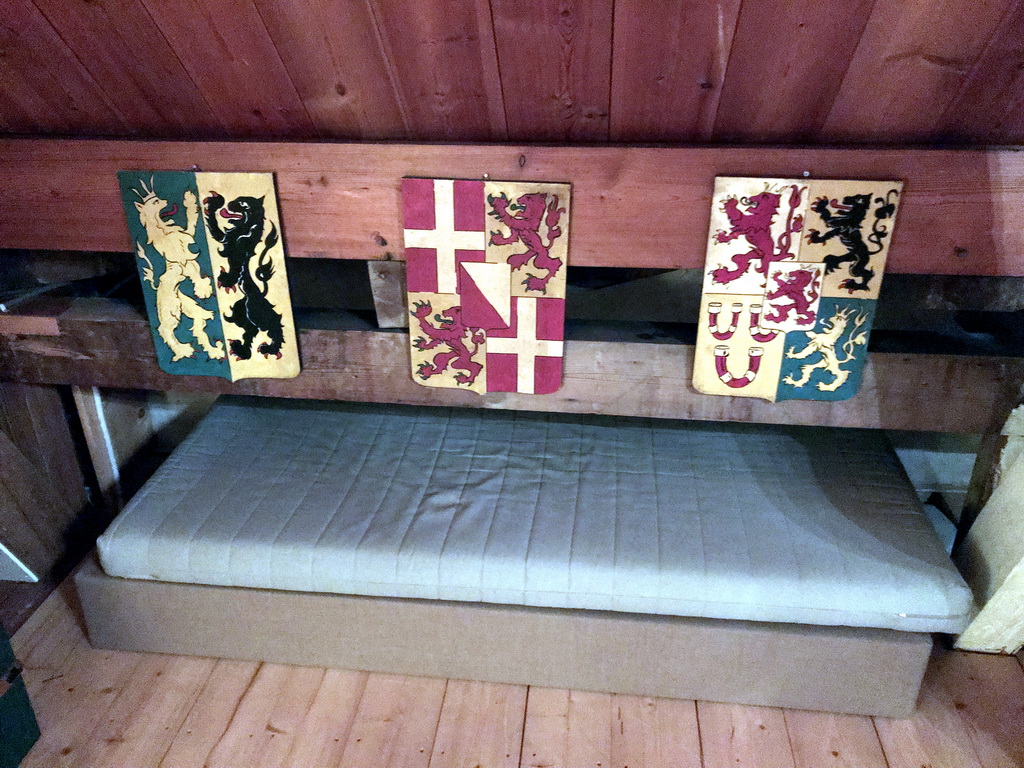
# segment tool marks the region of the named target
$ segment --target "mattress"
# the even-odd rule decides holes
[[[729,619],[950,632],[962,631],[973,612],[971,593],[946,556],[896,458],[881,435],[870,431],[697,423],[626,418],[359,404],[284,403],[259,399],[221,400],[119,515],[99,541],[100,561],[108,574],[127,578],[342,594],[434,599]]]

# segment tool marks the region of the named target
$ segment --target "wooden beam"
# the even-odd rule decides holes
[[[905,196],[889,254],[888,272],[973,275],[1024,275],[1024,230],[1019,225],[1024,209],[1024,154],[1010,150],[825,149],[593,147],[462,145],[183,142],[7,139],[0,141],[0,173],[4,179],[4,204],[0,208],[0,248],[130,251],[116,174],[121,169],[201,169],[205,171],[275,171],[281,203],[286,245],[292,257],[383,259],[401,243],[400,179],[406,175],[568,181],[573,183],[572,264],[692,269],[703,265],[713,180],[716,175],[903,179]]]
[[[409,327],[409,315],[406,302],[406,272],[404,263],[396,261],[371,261],[367,263],[369,279],[379,328],[394,328]]]
[[[1024,373],[1024,361],[1010,358],[875,353],[870,356],[859,395],[842,402],[789,401],[772,403],[746,398],[708,397],[695,392],[690,383],[694,347],[680,343],[569,341],[566,348],[564,386],[552,395],[488,394],[417,386],[409,372],[407,333],[391,331],[303,330],[300,337],[303,371],[291,380],[255,379],[233,383],[214,377],[171,376],[157,367],[148,323],[131,307],[104,300],[79,300],[73,309],[59,317],[60,337],[0,337],[0,379],[47,383],[306,398],[585,413],[599,413],[669,418],[965,432],[983,431],[1016,390]]]
[[[1024,500],[1024,456],[1019,437],[1009,437],[1012,442],[1003,453],[998,481],[955,555],[957,561],[981,608],[980,613],[957,640],[956,648],[975,651],[1015,653],[1024,647]]]

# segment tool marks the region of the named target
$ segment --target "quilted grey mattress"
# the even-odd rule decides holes
[[[181,582],[362,595],[437,599],[749,620],[953,632],[963,629],[972,611],[971,594],[942,549],[893,453],[879,434],[864,431],[690,423],[623,418],[353,404],[289,403],[223,399],[133,499],[98,542],[103,568],[113,576]]]

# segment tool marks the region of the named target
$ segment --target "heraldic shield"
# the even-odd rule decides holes
[[[703,393],[761,398],[771,401],[790,399],[840,400],[852,397],[859,388],[867,356],[867,344],[902,188],[901,182],[773,179],[718,177],[713,195],[693,377],[694,388]]]
[[[569,228],[570,188],[569,184],[406,178],[402,184],[412,375],[423,386],[466,389],[478,392],[552,393],[561,387]]]
[[[232,380],[247,378],[290,378],[299,374],[299,356],[286,272],[280,220],[272,174],[119,171],[121,192],[160,367],[168,373],[218,376]]]

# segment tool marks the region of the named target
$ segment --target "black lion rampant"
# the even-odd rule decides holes
[[[254,269],[251,264],[263,235],[265,223],[264,198],[239,197],[224,205],[225,198],[215,191],[203,200],[205,222],[212,237],[221,244],[220,255],[228,261],[228,268],[218,275],[217,284],[227,292],[239,290],[242,295],[224,319],[242,328],[242,340],[230,340],[230,351],[237,359],[251,359],[253,341],[259,332],[265,332],[270,340],[260,344],[257,351],[267,357],[273,355],[280,358],[283,339],[282,317],[267,298],[269,281],[274,273],[273,263],[267,252],[278,242],[278,233],[273,221]],[[218,210],[221,217],[230,221],[230,226],[222,231],[217,218]]]
[[[811,209],[820,216],[828,228],[823,234],[813,229],[808,232],[808,243],[824,243],[837,237],[847,252],[826,255],[823,260],[826,275],[834,272],[844,263],[851,262],[849,268],[850,278],[842,281],[839,286],[852,294],[857,291],[867,291],[876,272],[868,266],[871,256],[881,251],[890,229],[883,223],[894,215],[896,190],[890,190],[885,198],[877,197],[873,201],[878,206],[874,212],[875,219],[866,243],[862,233],[863,224],[872,204],[871,194],[848,195],[841,202],[821,196],[811,204]]]

